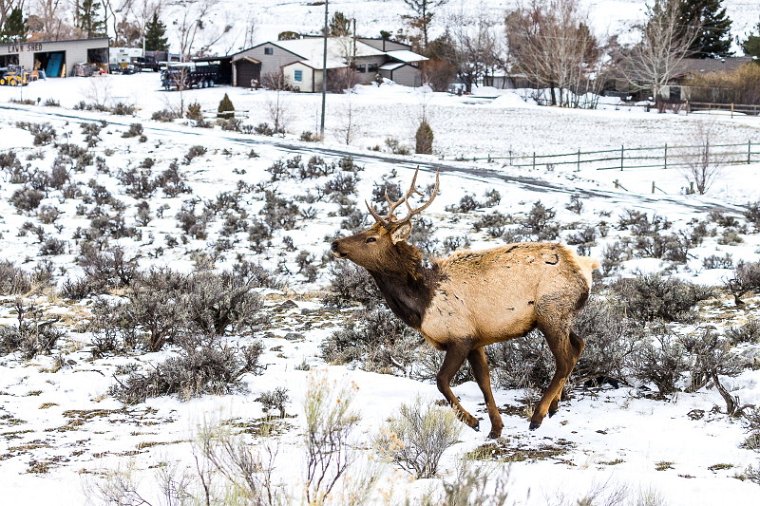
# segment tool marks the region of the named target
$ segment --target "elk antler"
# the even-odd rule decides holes
[[[409,203],[409,198],[416,194],[422,196],[424,195],[416,188],[416,180],[419,170],[419,166],[415,171],[412,181],[408,190],[396,201],[391,200],[386,189],[385,197],[389,207],[387,216],[383,217],[369,203],[365,201],[369,211],[375,220],[386,228],[389,228],[392,223],[398,224],[410,221],[412,217],[426,209],[432,203],[438,192],[439,188],[439,172],[436,172],[436,181],[429,200],[421,206],[413,209]],[[401,204],[405,204],[410,212],[402,219],[395,218],[395,211]]]

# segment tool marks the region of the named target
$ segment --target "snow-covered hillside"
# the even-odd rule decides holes
[[[291,31],[306,33],[318,33],[324,22],[324,3],[301,0],[252,0],[241,6],[239,2],[221,0],[207,19],[208,24],[207,33],[199,33],[198,42],[204,45],[204,36],[215,39],[220,32],[219,28],[230,24],[232,28],[214,47],[219,53],[230,54],[246,48],[246,34],[250,34],[253,26],[253,41],[275,40],[280,32]],[[371,0],[359,2],[351,0],[332,0],[329,4],[330,13],[341,12],[349,18],[356,19],[358,35],[378,37],[381,29],[393,33],[403,28],[405,32],[409,31],[401,16],[410,12],[402,0]],[[636,0],[581,0],[581,8],[587,12],[590,24],[599,38],[603,40],[614,35],[620,36],[622,40],[627,40],[633,26],[644,18],[644,2]],[[451,0],[436,10],[431,27],[431,37],[442,33],[447,27],[452,30],[475,23],[479,16],[494,22],[500,30],[505,12],[520,3],[514,0],[483,0],[479,1]],[[732,34],[742,38],[755,27],[760,20],[760,6],[756,2],[743,0],[723,0],[728,16],[733,20]],[[169,2],[165,7],[164,19],[171,32],[172,25],[181,20],[188,8],[188,2]],[[171,35],[176,44],[176,35]]]

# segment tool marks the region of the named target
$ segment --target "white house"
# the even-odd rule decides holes
[[[282,78],[288,86],[299,91],[308,92],[321,91],[323,78],[323,61],[324,41],[323,37],[307,37],[300,39],[262,43],[232,56],[233,85],[247,87],[257,83],[266,85],[269,80]],[[407,86],[419,86],[422,80],[419,63],[428,59],[407,49],[398,49],[399,44],[394,42],[387,52],[361,40],[350,37],[333,37],[327,39],[327,62],[328,80],[333,79],[340,82],[367,83],[372,82],[378,74]],[[382,70],[388,63],[401,64],[391,69]]]

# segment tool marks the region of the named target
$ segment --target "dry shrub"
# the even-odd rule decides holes
[[[130,374],[124,382],[120,382],[111,389],[111,394],[126,404],[137,404],[150,397],[177,394],[184,400],[206,394],[218,395],[229,393],[238,386],[243,375],[260,371],[258,361],[264,346],[258,343],[238,349],[211,339],[189,339],[184,342],[179,355],[153,366],[147,374],[136,372]]]
[[[30,275],[23,270],[17,267],[10,261],[5,260],[0,262],[0,294],[5,295],[15,295],[29,292],[32,288],[32,280]]]
[[[431,478],[436,475],[440,459],[445,451],[458,441],[462,426],[451,408],[431,404],[424,406],[418,397],[412,405],[402,404],[397,415],[388,420],[375,442],[375,448],[403,469],[419,479]]]
[[[737,265],[731,278],[725,281],[725,285],[733,296],[736,305],[739,306],[745,305],[741,298],[751,292],[756,292],[760,291],[760,261],[756,262],[741,262]]]
[[[586,346],[572,374],[579,382],[589,386],[608,383],[614,386],[621,382],[625,382],[626,366],[635,344],[640,338],[640,332],[625,315],[625,309],[619,302],[593,295],[584,308],[574,320],[573,331],[585,341]]]
[[[21,299],[16,299],[15,306],[17,321],[15,325],[7,326],[0,326],[0,356],[18,351],[24,360],[28,360],[39,354],[50,354],[56,343],[66,333],[54,326],[58,318],[46,318],[42,310],[33,305],[25,305]]]
[[[628,316],[642,323],[660,320],[671,322],[687,322],[692,320],[695,315],[694,309],[697,303],[713,297],[713,290],[707,287],[691,283],[674,278],[666,278],[658,274],[647,274],[619,280],[611,285],[614,294],[618,296],[625,308]]]
[[[357,303],[362,304],[369,308],[374,307],[383,302],[383,298],[370,274],[364,269],[348,262],[332,262],[329,267],[330,279],[329,292],[323,299],[323,303],[339,308],[345,307]]]
[[[497,385],[502,388],[545,388],[553,375],[555,367],[555,361],[542,334],[536,330],[531,332],[525,337],[497,343],[487,348],[488,359],[494,372]]]
[[[433,90],[438,92],[447,91],[449,84],[453,81],[456,76],[456,67],[452,64],[444,60],[436,59],[432,59],[422,63],[422,72],[424,81],[431,86]]]
[[[344,328],[335,332],[324,340],[321,346],[321,354],[326,361],[337,363],[359,362],[365,370],[387,373],[395,372],[406,375],[415,360],[417,349],[421,343],[419,335],[395,316],[391,311],[384,307],[379,306],[372,309],[359,311],[353,322],[348,322]]]

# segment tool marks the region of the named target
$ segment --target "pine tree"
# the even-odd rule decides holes
[[[223,98],[220,102],[218,108],[218,112],[217,117],[220,118],[229,119],[234,118],[234,113],[235,109],[233,104],[227,94],[226,92]]]
[[[329,25],[329,36],[336,37],[346,36],[350,35],[351,30],[350,28],[351,20],[345,16],[342,12],[336,11],[333,15],[332,19]]]
[[[699,33],[689,50],[697,57],[702,58],[731,55],[731,41],[730,30],[732,23],[731,19],[726,15],[726,9],[722,5],[722,0],[680,0],[680,21],[683,27],[692,26],[700,26]]]
[[[420,38],[417,45],[422,47],[414,49],[425,49],[428,44],[428,34],[429,28],[435,13],[435,9],[447,3],[450,0],[403,0],[407,7],[413,11],[414,15],[402,15],[402,18],[406,20],[412,28],[419,30],[420,34]]]
[[[165,35],[166,27],[161,21],[158,16],[158,12],[154,11],[152,18],[145,28],[145,49],[148,51],[167,51],[169,47],[168,43],[168,39]]]
[[[434,135],[432,129],[427,121],[423,118],[416,132],[415,139],[415,153],[420,154],[432,154]]]
[[[91,38],[105,35],[105,21],[99,16],[103,5],[95,0],[81,0],[76,13],[77,17],[77,21],[76,25],[83,33],[87,38]]]
[[[5,22],[0,31],[0,41],[6,42],[11,41],[22,41],[26,40],[26,36],[28,29],[21,7],[14,7],[6,19]]]
[[[742,47],[744,52],[746,56],[751,56],[755,57],[760,58],[760,21],[758,21],[758,24],[754,27],[754,31],[748,35],[746,39],[742,43]]]

